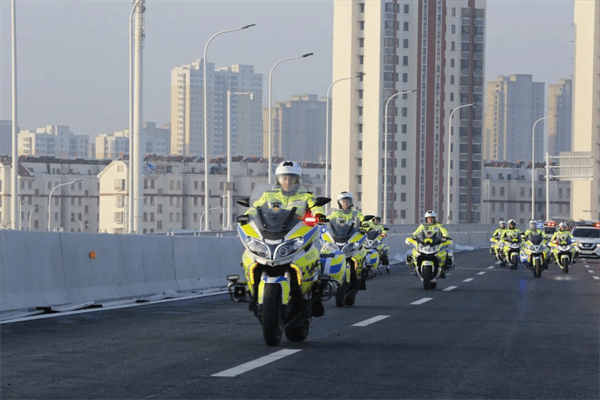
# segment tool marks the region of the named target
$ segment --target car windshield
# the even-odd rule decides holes
[[[572,233],[573,237],[586,238],[592,238],[596,239],[600,238],[600,229],[592,228],[575,228]]]

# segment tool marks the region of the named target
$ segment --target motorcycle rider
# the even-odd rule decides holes
[[[494,244],[492,245],[491,250],[490,248],[492,254],[496,255],[497,251],[500,249],[499,242],[502,235],[506,229],[507,226],[505,221],[502,219],[499,223],[499,228],[496,229],[492,235],[492,240]]]
[[[511,234],[515,235],[515,231],[517,233],[520,240],[522,235],[521,230],[516,227],[516,223],[514,219],[510,219],[508,222],[508,227],[501,236],[500,238],[501,240],[508,236],[512,236]]]
[[[368,231],[377,231],[382,238],[381,241],[387,235],[381,222],[382,220],[380,215],[376,214],[371,221],[364,222],[362,227]],[[390,270],[389,262],[387,254],[381,254],[381,263],[386,266],[386,272]]]
[[[550,240],[549,245],[552,249],[552,253],[555,260],[557,259],[559,251],[558,252],[557,244],[562,241],[568,241],[569,245],[577,241],[568,230],[568,226],[565,222],[561,222],[558,227],[558,229],[553,235]],[[576,246],[573,246],[571,250],[573,263],[577,261],[575,261],[579,256]]]
[[[259,199],[255,201],[245,214],[252,215],[257,214],[257,207],[262,206],[267,202],[272,209],[281,209],[290,210],[294,207],[297,207],[296,214],[302,218],[309,209],[319,222],[325,222],[325,212],[321,206],[314,207],[314,195],[310,192],[300,189],[301,184],[302,170],[299,164],[293,161],[288,160],[280,163],[275,171],[276,181],[279,187],[275,190],[265,191]],[[324,316],[324,308],[321,300],[317,299],[313,301],[312,314],[316,317]]]
[[[542,236],[543,240],[542,240],[541,244],[547,244],[549,239],[547,234],[543,230],[538,228],[536,221],[532,219],[529,222],[529,229],[524,232],[522,236],[522,241],[530,240],[534,234],[538,234]],[[548,261],[546,256],[544,265],[544,269],[548,269]]]
[[[440,223],[436,221],[437,213],[433,210],[427,210],[424,216],[425,223],[421,224],[415,231],[412,235],[414,237],[418,236],[421,232],[425,231],[430,232],[438,232],[441,236],[445,238],[449,238],[449,234],[446,228]],[[443,267],[443,271],[440,277],[445,279],[445,273],[449,270],[454,269],[453,259],[447,255],[445,264]]]
[[[339,209],[332,211],[327,218],[331,220],[332,218],[342,219],[347,222],[352,222],[358,219],[357,226],[360,227],[364,219],[364,216],[360,210],[351,208],[354,206],[353,201],[353,194],[347,191],[342,191],[337,198],[337,202]]]

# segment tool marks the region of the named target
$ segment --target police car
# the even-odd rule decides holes
[[[577,224],[572,231],[572,235],[578,242],[577,246],[581,258],[600,258],[600,222],[586,222],[581,224]]]

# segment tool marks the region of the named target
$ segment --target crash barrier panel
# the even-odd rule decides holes
[[[153,235],[112,235],[102,234],[37,232],[2,230],[0,234],[0,311],[53,306],[70,303],[114,299],[150,295],[165,292],[176,292],[223,287],[226,283],[224,277],[229,274],[242,274],[240,263],[243,247],[238,238],[233,236],[206,236],[202,237]],[[455,246],[485,247],[489,245],[489,238],[496,226],[474,225],[462,226],[448,227]],[[410,247],[403,242],[419,225],[390,226],[389,234],[385,240],[391,250],[390,261],[402,259]]]

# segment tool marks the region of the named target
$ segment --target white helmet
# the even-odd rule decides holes
[[[284,176],[290,176],[295,179],[292,179],[292,183],[289,191],[285,192],[286,195],[294,195],[298,190],[300,186],[301,182],[302,170],[298,163],[291,161],[284,161],[279,164],[275,171],[275,175],[277,183],[281,186],[281,178]]]
[[[568,229],[568,226],[564,221],[560,223],[559,226],[559,230],[562,230],[562,228],[565,228],[565,230]]]
[[[373,221],[378,220],[379,220],[380,223],[382,219],[380,215],[379,214],[375,214],[373,218]]]
[[[353,207],[353,196],[351,192],[343,191],[338,195],[337,200],[337,201],[339,209],[342,209],[341,200],[344,199],[349,199],[350,201],[350,208]]]
[[[529,228],[532,230],[537,230],[537,225],[536,221],[532,219],[532,220],[529,221]]]
[[[506,224],[507,225],[505,221],[503,220],[502,219],[499,223],[499,227],[503,229],[506,228]]]
[[[434,218],[434,222],[436,222],[436,218],[437,216],[435,211],[433,210],[427,210],[424,216],[425,222],[427,222],[427,218],[432,217]]]

